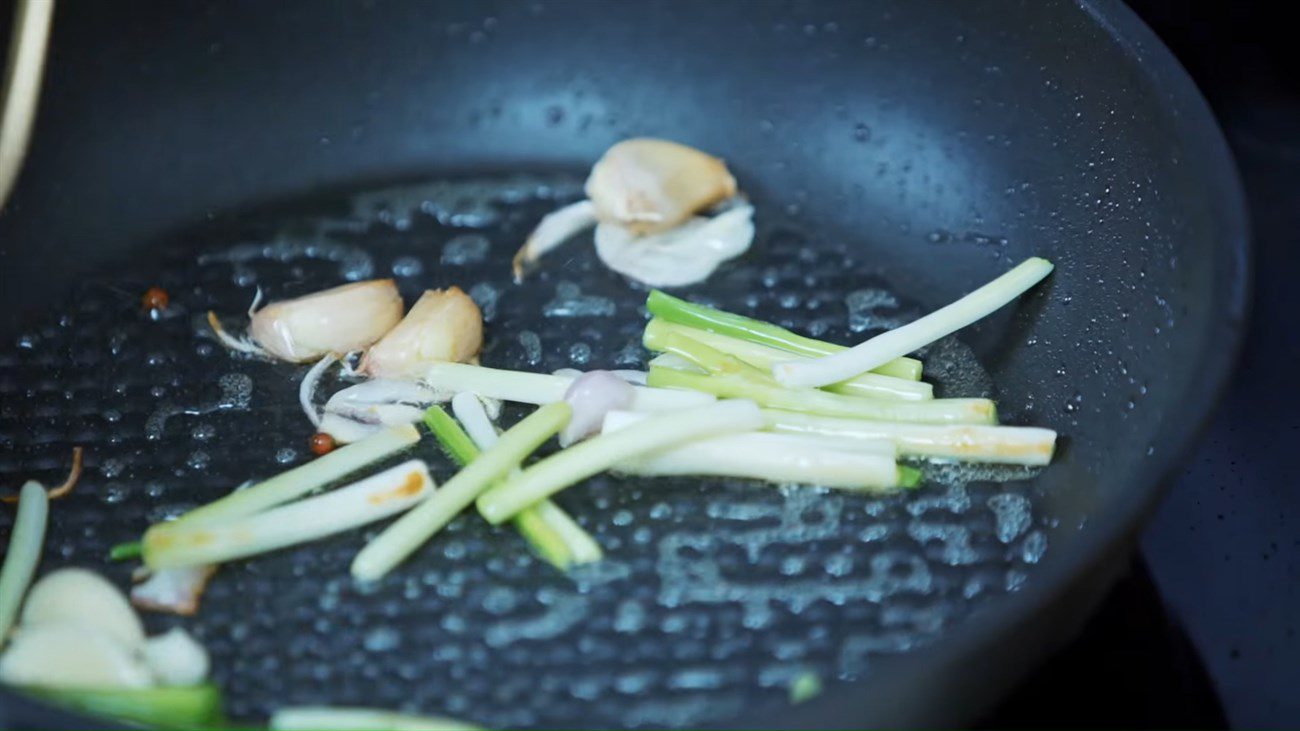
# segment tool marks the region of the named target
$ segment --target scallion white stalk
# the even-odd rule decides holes
[[[158,569],[213,564],[267,552],[318,539],[380,520],[408,509],[424,500],[435,488],[424,461],[411,460],[347,486],[313,497],[252,515],[213,524],[163,524],[152,527],[144,536],[144,561],[151,569]]]
[[[344,446],[318,458],[186,513],[176,520],[175,524],[207,524],[250,515],[290,501],[409,447],[419,441],[419,431],[409,423],[385,429],[361,440]]]
[[[515,519],[516,528],[542,557],[556,567],[565,570],[571,566],[598,561],[603,558],[603,551],[595,539],[564,510],[548,499],[520,513]],[[451,401],[453,413],[480,450],[489,449],[497,443],[499,435],[477,396],[467,393],[456,394]]]
[[[1017,464],[1034,466],[1050,464],[1057,434],[1053,430],[1035,427],[968,425],[941,425],[896,423],[832,417],[765,408],[768,429],[776,432],[876,441],[885,438],[896,443],[900,455],[985,463]]]
[[[783,361],[772,366],[773,376],[786,387],[822,387],[852,378],[914,351],[971,324],[1006,305],[1046,277],[1053,269],[1053,264],[1045,259],[1035,257],[1026,260],[1008,272],[954,302],[911,323],[878,335],[843,352],[812,359]]]
[[[465,364],[443,362],[431,366],[425,378],[426,384],[438,390],[455,393],[469,392],[479,396],[521,403],[540,405],[562,401],[574,379],[570,377],[490,368]],[[715,400],[711,395],[697,392],[636,386],[632,408],[639,411],[672,411],[704,405]]]
[[[719,351],[736,357],[754,367],[769,371],[774,364],[795,358],[805,359],[811,356],[793,353],[758,343],[667,321],[660,318],[654,318],[647,324],[643,336],[643,342],[646,348],[653,351],[664,351],[664,341],[670,334],[677,334]],[[826,386],[824,390],[841,394],[886,399],[909,400],[926,400],[934,398],[932,384],[920,381],[875,373],[863,373],[845,381]],[[658,365],[668,365],[678,361],[673,360],[659,361],[657,357],[654,362]]]
[[[482,495],[477,502],[479,512],[493,524],[501,523],[526,508],[573,484],[627,460],[707,436],[755,430],[763,423],[762,413],[752,401],[732,400],[692,409],[656,415],[630,429],[597,436],[544,459],[505,480]]]
[[[652,367],[648,382],[654,386],[697,390],[723,398],[750,399],[766,407],[810,413],[884,421],[898,421],[924,423],[960,423],[991,424],[996,422],[996,405],[990,399],[972,398],[934,399],[922,401],[899,401],[849,396],[813,389],[789,389],[776,384],[771,378],[737,374],[704,375],[694,372]]]
[[[900,474],[895,461],[895,445],[890,441],[753,432],[713,437],[623,462],[614,467],[615,471],[645,476],[668,475],[703,475],[751,478],[777,483],[798,483],[859,490],[892,488],[900,484]],[[603,432],[608,433],[630,428],[647,419],[647,415],[631,412],[610,412],[605,419]]]
[[[433,496],[395,522],[362,549],[351,564],[351,575],[360,580],[375,580],[386,574],[428,540],[497,480],[509,473],[542,444],[561,430],[570,418],[571,409],[567,403],[561,401],[543,406],[500,436],[497,443],[474,459],[436,491]]]
[[[38,564],[42,551],[48,515],[48,497],[44,487],[39,482],[29,481],[21,488],[16,515],[0,574],[0,648],[4,644]]]

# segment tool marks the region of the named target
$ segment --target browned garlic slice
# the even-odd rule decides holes
[[[315,360],[329,353],[339,354],[366,348],[383,336],[402,319],[403,304],[393,279],[360,281],[289,300],[273,303],[256,312],[252,317],[250,333],[254,341],[271,356],[294,363]]]
[[[671,141],[648,138],[637,138],[620,142],[609,149],[593,168],[585,186],[586,193],[596,208],[597,216],[602,222],[620,223],[634,233],[642,234],[669,229],[685,221],[696,213],[735,195],[736,183],[723,161],[694,148]]]
[[[595,242],[598,255],[608,267],[635,280],[654,287],[673,287],[694,284],[704,280],[722,263],[747,251],[754,237],[753,208],[748,205],[741,205],[711,218],[696,217],[669,231],[639,237],[625,227],[603,222],[596,229]]]
[[[370,377],[415,380],[422,378],[432,363],[441,361],[452,362],[466,362],[477,354],[482,344],[482,315],[476,303],[457,286],[444,290],[429,290],[424,293],[401,322],[370,348],[360,364],[359,371]]]

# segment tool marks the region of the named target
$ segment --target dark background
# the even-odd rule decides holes
[[[1293,387],[1300,362],[1300,282],[1300,73],[1296,73],[1296,37],[1284,3],[1129,0],[1130,4],[1175,53],[1208,98],[1234,152],[1247,193],[1254,232],[1255,282],[1253,313],[1237,373],[1215,420],[1144,536],[1141,556],[1080,640],[1064,651],[986,722],[991,726],[1166,727],[1294,727],[1300,724],[1300,582],[1296,582],[1300,559],[1300,402]]]
[[[1300,608],[1300,532],[1295,524],[1300,507],[1300,407],[1291,376],[1300,364],[1300,335],[1297,330],[1300,248],[1300,75],[1292,71],[1297,41],[1285,3],[1215,1],[1130,0],[1130,4],[1172,49],[1207,96],[1236,155],[1254,224],[1256,273],[1253,313],[1238,372],[1217,417],[1144,536],[1141,556],[1079,640],[1063,651],[985,722],[990,726],[1158,727],[1187,726],[1283,727],[1300,725],[1300,641],[1295,637]],[[0,1],[0,31],[8,35],[10,3]]]

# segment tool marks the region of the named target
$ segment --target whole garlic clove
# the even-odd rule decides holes
[[[123,593],[105,578],[91,571],[78,568],[65,568],[50,573],[33,584],[25,602],[20,624],[23,630],[56,625],[75,625],[100,631],[114,640],[132,653],[142,647],[145,640],[144,629],[141,621]]]
[[[401,320],[403,309],[401,297],[393,280],[386,279],[352,283],[293,299],[270,304],[255,313],[252,317],[250,333],[256,343],[274,357],[293,362],[316,360],[328,353],[343,353],[364,349],[381,338]]]
[[[466,362],[477,354],[482,344],[482,315],[474,301],[457,286],[444,290],[427,290],[399,324],[367,351],[358,370],[374,378],[417,380],[424,377],[430,365],[435,362]]]
[[[665,230],[684,222],[694,214],[736,194],[736,183],[723,161],[694,148],[666,140],[639,138],[620,142],[609,149],[593,168],[585,186],[587,196],[595,205],[598,218],[603,222],[618,223],[639,234]]]
[[[166,686],[190,686],[205,682],[210,668],[209,656],[205,648],[183,629],[174,628],[167,632],[148,639],[143,651],[145,662],[159,684]]]
[[[146,688],[152,686],[152,675],[138,656],[105,633],[89,627],[66,624],[50,624],[22,628],[0,658],[0,683],[55,688]]]

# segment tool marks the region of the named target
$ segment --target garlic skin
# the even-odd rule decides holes
[[[210,660],[206,649],[195,640],[188,632],[180,628],[174,628],[163,634],[149,638],[143,650],[144,660],[159,685],[168,686],[192,686],[206,681],[210,667]]]
[[[359,372],[374,378],[417,380],[423,377],[433,362],[466,362],[477,354],[482,344],[482,315],[476,303],[457,286],[444,290],[427,290],[411,308],[405,318],[366,353],[359,367]]]
[[[256,312],[252,317],[250,331],[253,340],[272,357],[292,362],[314,361],[329,353],[344,353],[368,347],[393,328],[402,319],[403,303],[393,279],[364,281],[340,286],[294,299],[273,303]]]
[[[627,227],[611,223],[601,223],[595,231],[595,243],[598,257],[611,269],[652,287],[676,287],[698,283],[708,278],[720,264],[747,251],[753,240],[755,229],[752,221],[753,207],[748,205],[740,205],[712,218],[696,217],[671,230],[639,237]]]
[[[593,168],[585,185],[586,194],[595,206],[597,217],[603,222],[620,224],[636,235],[666,230],[683,222],[696,213],[735,195],[737,188],[735,180],[721,160],[689,146],[661,139],[635,138],[618,143],[609,148]]]
[[[0,683],[12,685],[26,685],[50,688],[146,688],[152,686],[152,675],[136,653],[126,648],[106,633],[84,626],[60,623],[21,628],[0,659]]]
[[[65,568],[50,573],[33,584],[26,599],[20,623],[23,631],[54,625],[74,625],[101,632],[129,651],[135,652],[145,644],[144,626],[122,592],[105,578],[89,570],[77,568]]]

